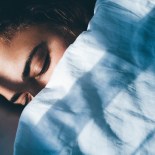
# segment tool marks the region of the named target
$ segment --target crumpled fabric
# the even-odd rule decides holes
[[[94,15],[88,26],[88,30],[80,35],[73,44],[69,46],[54,72],[48,84],[32,101],[24,110],[21,116],[16,137],[14,148],[14,155],[155,155],[155,27],[155,0],[97,0],[95,8]]]

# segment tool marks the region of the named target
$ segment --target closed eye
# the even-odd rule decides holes
[[[48,69],[50,64],[50,57],[48,48],[46,43],[44,42],[42,42],[34,48],[28,58],[26,62],[25,67],[23,73],[23,79],[28,78],[35,78],[36,76],[40,76],[40,75],[45,73]]]

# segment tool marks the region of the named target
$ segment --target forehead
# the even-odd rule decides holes
[[[26,59],[30,53],[31,51],[36,45],[47,37],[47,30],[42,26],[31,26],[16,32],[14,36],[10,41],[9,43],[2,40],[0,42],[0,76],[5,76],[18,77],[18,81],[20,76],[21,77],[22,72]],[[4,69],[5,67],[5,71]]]
[[[0,37],[0,54],[8,53],[13,56],[13,55],[16,56],[16,51],[23,50],[25,48],[31,48],[31,46],[34,46],[38,41],[45,40],[50,34],[47,28],[43,25],[39,25],[35,26],[31,25],[33,26],[25,27],[23,28],[18,30],[15,32],[13,37],[8,41],[3,38],[3,37],[4,36]],[[15,52],[9,52],[10,50]],[[4,51],[6,52],[3,52]]]
[[[27,41],[27,39],[31,41],[33,41],[32,39],[38,38],[39,39],[41,35],[43,37],[50,30],[48,24],[39,24],[37,25],[25,25],[19,26],[15,28],[9,28],[5,30],[7,31],[4,31],[4,32],[0,34],[0,42],[1,42],[8,45],[12,44],[16,41],[21,42]],[[22,41],[21,39],[22,37]]]
[[[12,94],[12,92],[13,92],[17,91],[13,88],[20,89],[21,86],[22,88],[23,81],[22,76],[23,70],[25,66],[25,63],[32,49],[43,39],[45,39],[45,35],[47,30],[43,27],[39,26],[33,26],[26,28],[16,32],[10,42],[5,42],[5,40],[1,39],[0,42],[0,94],[8,94],[3,96],[8,96],[9,99]]]

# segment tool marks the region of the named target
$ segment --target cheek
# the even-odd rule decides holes
[[[7,100],[10,100],[13,94],[13,92],[8,89],[1,87],[0,88],[0,95],[4,96]]]
[[[51,41],[50,48],[50,53],[51,59],[51,63],[54,69],[55,67],[59,61],[62,57],[67,47],[66,46],[63,40],[56,38],[58,39],[55,39],[52,43]]]
[[[64,44],[60,41],[56,41],[58,42],[53,42],[49,45],[49,49],[51,61],[49,68],[46,73],[42,75],[43,76],[37,78],[36,80],[37,80],[46,86],[47,83],[49,82],[50,78],[51,77],[56,66],[59,62],[63,55],[66,49],[66,45],[65,47]]]
[[[58,63],[59,61],[62,57],[65,51],[65,48],[61,48],[63,49],[58,49],[52,52],[51,57],[51,62],[53,67],[55,67]]]

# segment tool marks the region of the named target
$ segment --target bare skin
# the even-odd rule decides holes
[[[9,44],[4,42],[5,41],[0,41],[0,94],[4,96],[8,100],[10,100],[15,103],[21,104],[25,104],[29,102],[32,98],[34,96],[42,89],[43,89],[48,82],[52,74],[54,69],[59,61],[63,55],[67,47],[66,46],[63,39],[49,31],[45,26],[32,26],[22,30],[16,33]]]

